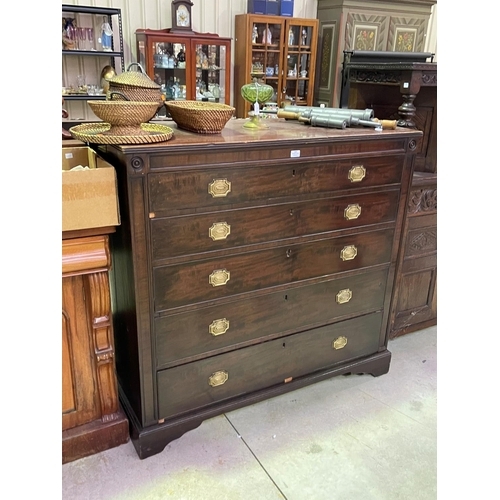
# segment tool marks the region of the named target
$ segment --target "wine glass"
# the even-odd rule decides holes
[[[66,34],[69,40],[73,41],[73,45],[68,48],[74,49],[78,49],[76,35],[76,31],[73,25],[69,24],[67,28],[66,29]]]
[[[86,50],[86,41],[87,33],[86,28],[81,27],[77,27],[78,48],[80,50]]]
[[[88,40],[89,50],[94,51],[96,50],[94,46],[94,29],[91,27],[87,27],[86,30],[86,32]]]

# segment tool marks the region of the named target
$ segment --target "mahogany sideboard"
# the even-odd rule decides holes
[[[395,337],[437,324],[437,63],[425,61],[432,53],[412,53],[345,51],[343,74],[342,105],[355,109],[372,108],[378,118],[397,119],[399,126],[421,130],[424,136],[418,146],[408,208],[408,217],[403,227],[404,255],[397,270],[395,296],[390,321],[390,339]]]
[[[109,235],[115,227],[63,232],[62,247],[62,462],[66,463],[123,444],[129,440],[129,430],[128,421],[119,403],[114,358],[114,346],[109,279],[111,260],[109,245]]]
[[[113,261],[111,274],[117,371],[121,401],[129,419],[131,439],[141,460],[162,451],[166,444],[201,424],[204,419],[337,375],[352,373],[382,375],[389,370],[391,355],[387,348],[389,315],[414,160],[422,132],[402,128],[380,132],[364,128],[340,130],[308,126],[295,121],[271,120],[267,131],[243,129],[244,119],[231,119],[220,134],[202,135],[175,129],[169,142],[145,145],[99,146],[99,153],[116,168],[122,223],[111,237]]]

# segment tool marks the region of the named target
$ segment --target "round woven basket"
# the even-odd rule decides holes
[[[165,105],[172,118],[180,128],[190,131],[202,134],[211,134],[220,133],[226,124],[233,115],[235,108],[224,104],[208,102],[192,101],[166,101]]]
[[[144,72],[140,63],[131,63],[128,67],[126,71],[116,76],[109,80],[109,91],[107,94],[107,100],[125,100],[121,95],[111,95],[112,92],[119,92],[132,101],[150,102],[152,101],[157,102],[159,107],[163,105],[161,87],[149,78]],[[130,68],[136,64],[140,71],[130,71]]]
[[[86,101],[96,116],[100,118],[105,122],[118,126],[132,126],[147,122],[155,115],[157,108],[157,102],[142,102],[122,100],[118,101],[105,100],[107,101],[94,100]]]

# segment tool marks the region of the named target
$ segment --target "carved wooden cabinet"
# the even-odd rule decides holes
[[[235,115],[239,118],[246,118],[251,108],[251,104],[242,98],[241,87],[252,81],[251,73],[257,73],[259,67],[263,73],[263,80],[275,90],[272,100],[279,107],[286,101],[298,106],[312,106],[314,97],[314,86],[318,32],[318,19],[311,19],[253,14],[240,14],[235,16],[235,34],[234,97]]]
[[[435,325],[437,321],[437,178],[436,174],[421,172],[415,172],[413,178],[408,204],[408,211],[403,230],[402,251],[401,260],[398,266],[396,278],[396,284],[390,322],[390,338],[394,338],[420,329]]]
[[[86,230],[63,233],[62,248],[62,462],[66,463],[127,442],[129,438],[127,419],[119,405],[114,358],[114,346],[108,271],[110,267],[109,235],[101,228],[100,230]]]
[[[344,50],[373,51],[421,52],[426,50],[426,41],[428,26],[433,6],[438,0],[318,0],[317,16],[319,21],[318,74],[316,80],[315,105],[323,104],[333,107],[338,107],[340,102],[342,63]]]
[[[354,58],[349,54],[344,65],[345,83],[343,90],[344,103],[347,107],[355,109],[371,108],[378,118],[397,119],[400,126],[418,129],[424,134],[416,149],[415,167],[403,237],[404,252],[397,269],[394,301],[392,307],[390,321],[390,338],[431,326],[437,323],[436,289],[437,285],[437,63],[416,60],[429,54],[366,53],[354,54]]]
[[[122,224],[112,236],[114,319],[120,397],[131,424],[131,438],[141,459],[162,451],[166,444],[213,416],[332,376],[349,373],[370,373],[377,376],[388,372],[391,354],[387,349],[389,309],[414,158],[421,132],[401,129],[381,132],[365,129],[336,130],[277,120],[266,131],[247,131],[243,119],[230,120],[220,135],[208,137],[175,129],[175,141],[144,146],[100,146],[100,152],[117,170]]]

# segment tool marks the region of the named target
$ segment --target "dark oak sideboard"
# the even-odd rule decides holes
[[[243,128],[244,120],[234,119],[218,135],[199,135],[175,129],[174,137],[169,142],[140,146],[99,146],[99,153],[116,167],[122,222],[111,238],[114,267],[111,272],[117,371],[121,400],[130,422],[131,438],[141,459],[152,455],[208,418],[337,375],[353,373],[385,374],[389,369],[391,354],[387,349],[389,313],[414,161],[422,135],[421,131],[402,129],[378,132],[365,128],[338,130],[273,119],[268,130],[252,131]]]

